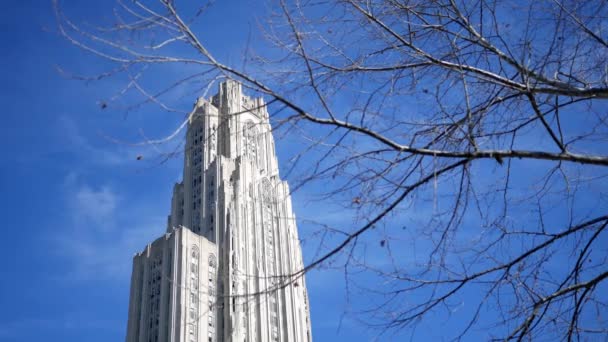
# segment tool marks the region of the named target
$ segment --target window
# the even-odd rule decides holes
[[[276,327],[274,325],[272,328],[272,339],[274,340],[278,340],[278,331]]]
[[[217,264],[215,256],[212,254],[210,254],[209,259],[209,267],[215,269]]]
[[[214,301],[216,293],[215,292],[215,274],[217,266],[217,262],[216,257],[211,253],[208,258],[208,271],[209,275],[208,290],[208,326],[210,327],[208,330],[208,341],[213,341],[215,330],[214,332],[215,318],[215,312]]]

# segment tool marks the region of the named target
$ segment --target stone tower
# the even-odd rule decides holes
[[[244,95],[239,82],[227,81],[220,84],[218,93],[210,99],[198,99],[188,124],[185,149],[183,182],[175,184],[166,234],[148,245],[142,252],[135,255],[133,262],[127,335],[126,342],[169,342],[272,341],[311,342],[311,331],[307,293],[303,276],[296,278],[288,276],[303,268],[301,250],[287,183],[280,179],[273,138],[266,107],[262,98],[253,99]]]

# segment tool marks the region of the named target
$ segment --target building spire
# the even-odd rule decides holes
[[[301,250],[287,183],[280,179],[269,117],[262,98],[253,99],[242,94],[242,85],[235,81],[227,81],[220,84],[218,93],[208,100],[198,98],[187,129],[183,181],[174,186],[166,236],[156,240],[144,251],[134,258],[128,332],[127,341],[174,341],[178,342],[221,341],[286,341],[307,342],[311,340],[308,303],[303,276],[283,285],[277,282],[303,269]]]

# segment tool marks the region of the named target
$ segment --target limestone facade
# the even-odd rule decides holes
[[[308,301],[304,277],[289,277],[304,266],[287,183],[280,179],[273,138],[267,110],[262,98],[252,99],[243,94],[241,85],[233,80],[220,83],[218,94],[209,99],[198,99],[188,124],[185,149],[183,181],[174,186],[166,234],[149,245],[134,257],[126,342],[158,342],[283,341],[308,342],[312,340]]]

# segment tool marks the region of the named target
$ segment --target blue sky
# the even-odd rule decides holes
[[[111,141],[108,136],[131,142],[141,140],[142,130],[147,137],[158,137],[168,134],[181,120],[181,116],[165,112],[151,106],[125,113],[123,100],[110,101],[128,82],[124,75],[95,82],[74,81],[62,76],[55,68],[92,75],[111,67],[103,61],[81,52],[56,34],[56,23],[50,0],[7,0],[0,22],[3,46],[0,91],[4,108],[3,123],[0,127],[0,208],[4,224],[0,274],[0,341],[122,341],[125,335],[131,262],[132,255],[164,232],[173,183],[181,179],[182,165],[181,153],[165,162],[151,146],[134,146]],[[318,341],[370,341],[377,337],[378,331],[368,329],[353,312],[367,304],[368,298],[357,296],[358,289],[349,288],[353,296],[347,297],[345,274],[339,267],[333,269],[331,264],[306,276],[311,304],[314,339]],[[260,37],[253,34],[267,8],[252,0],[218,1],[197,28],[204,33],[209,49],[227,63],[241,64],[241,53],[250,38],[251,46],[258,46]],[[306,188],[294,194],[294,209],[299,220],[305,259],[310,261],[315,257],[318,243],[317,226],[306,223],[311,219],[338,226],[348,226],[347,212],[342,207],[331,207],[312,196],[316,189]],[[409,214],[392,217],[360,241],[371,265],[386,266],[386,249],[379,247],[378,241],[394,233],[395,228],[413,227],[437,213],[443,201],[432,202],[432,191],[423,191],[419,202],[404,206]],[[76,21],[109,22],[110,8],[105,1],[65,1],[65,12]],[[605,202],[599,201],[608,187],[606,180],[579,189],[578,215],[604,210]],[[515,163],[513,191],[530,189],[536,178],[541,178],[548,163]],[[397,235],[404,243],[396,248],[395,255],[406,262],[427,250],[426,242],[409,230]],[[439,340],[451,327],[440,314],[418,327],[416,340]],[[492,161],[482,162],[473,170],[481,183],[490,187],[503,170]],[[301,142],[287,134],[276,145],[282,169]],[[161,83],[191,71],[185,67],[177,66],[154,75],[148,84]],[[199,93],[178,89],[174,94],[181,109],[188,110]],[[564,221],[567,215],[560,197],[551,197],[555,214],[549,224]],[[481,224],[473,219],[465,224],[464,240],[476,236]],[[519,207],[514,204],[515,221],[530,215],[530,208],[524,203]],[[468,289],[456,307],[468,305],[479,295]],[[373,285],[377,278],[350,274],[362,285]],[[158,148],[163,152],[179,150],[180,139]],[[380,340],[402,340],[404,336],[390,334],[381,336]],[[599,175],[601,170],[590,168],[579,176]],[[530,136],[527,142],[544,141],[539,137]],[[602,143],[592,147],[602,154]],[[338,236],[328,237],[329,243],[337,241]],[[570,124],[575,125],[579,117],[572,117]],[[406,298],[404,302],[414,302],[419,298]],[[298,179],[296,171],[288,180]],[[483,314],[490,317],[496,313],[488,311]],[[105,110],[101,103],[111,104]],[[597,111],[607,110],[604,104]]]
[[[0,127],[0,201],[4,229],[0,257],[5,263],[0,269],[0,342],[43,341],[122,341],[125,335],[131,260],[132,255],[164,231],[173,183],[181,178],[181,156],[159,164],[153,151],[111,142],[103,136],[110,135],[128,139],[137,137],[137,128],[144,126],[149,132],[166,134],[178,118],[164,113],[135,113],[125,120],[118,109],[101,110],[99,101],[112,95],[120,86],[120,80],[113,79],[89,84],[66,79],[54,67],[58,65],[67,70],[94,71],[104,68],[100,60],[80,53],[56,34],[56,24],[50,0],[10,0],[5,2],[0,21],[3,46],[1,59],[3,123]],[[333,340],[365,341],[374,336],[348,317],[342,320],[341,329],[337,324],[343,311],[347,309],[341,275],[327,271],[309,273],[308,280],[315,340]],[[209,24],[226,32],[215,47],[229,59],[239,60],[238,50],[244,43],[249,25],[256,25],[252,3],[246,2],[231,7],[218,4],[215,9],[219,15]],[[66,2],[65,9],[73,17],[90,17],[98,11],[103,12],[103,2]],[[296,199],[296,210],[301,208],[300,216],[306,217],[306,198]],[[193,96],[185,101],[186,109],[195,100]],[[144,154],[144,162],[135,161],[138,154]]]

